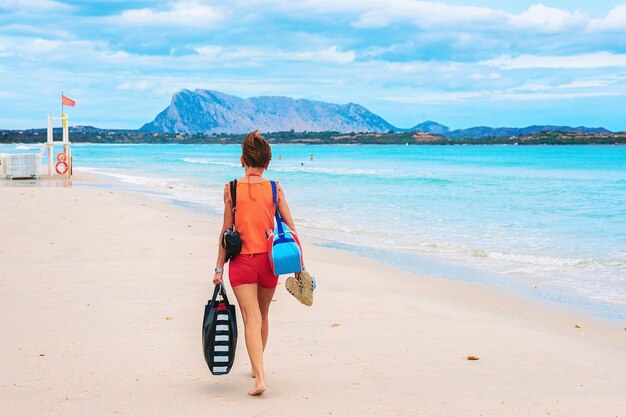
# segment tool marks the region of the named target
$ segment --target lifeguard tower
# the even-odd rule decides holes
[[[47,175],[51,178],[56,174],[69,179],[72,174],[72,162],[71,149],[69,139],[69,130],[67,124],[67,115],[63,112],[61,117],[48,116],[47,141],[41,147],[39,153],[22,153],[6,154],[0,155],[0,174],[10,180],[21,178],[33,178],[38,179],[43,173],[41,167],[41,162],[45,151],[47,150]],[[54,120],[58,120],[62,120],[62,141],[54,141],[52,124]],[[62,145],[63,151],[58,153],[54,160],[54,148],[55,144]]]
[[[71,148],[69,138],[68,118],[66,114],[62,113],[61,117],[54,117],[52,114],[48,115],[47,136],[47,143],[44,145],[47,150],[47,170],[48,176],[52,177],[56,171],[56,173],[67,178],[70,178],[72,174],[72,163]],[[53,120],[62,120],[62,141],[54,141],[53,132]],[[59,144],[63,146],[63,151],[56,155],[56,163],[54,159],[54,144]],[[41,151],[44,151],[43,146]]]
[[[0,175],[12,180],[18,178],[34,178],[38,179],[41,174],[41,162],[45,151],[47,150],[47,173],[48,177],[52,177],[56,174],[69,179],[72,174],[72,158],[69,137],[68,118],[64,111],[64,106],[74,107],[76,103],[71,99],[65,96],[61,93],[62,103],[61,117],[55,117],[51,114],[48,115],[47,132],[47,141],[41,147],[39,153],[24,153],[6,154],[0,155]],[[53,121],[61,119],[62,125],[62,141],[54,141],[53,132]],[[54,155],[54,148],[55,144],[61,144],[64,151],[57,153],[55,162]]]

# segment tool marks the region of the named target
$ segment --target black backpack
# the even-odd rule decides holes
[[[239,234],[236,229],[235,225],[236,205],[236,200],[237,180],[235,180],[230,182],[230,192],[232,200],[233,220],[233,226],[231,229],[227,229],[224,234],[222,240],[222,246],[226,251],[226,262],[233,258],[241,252],[242,248],[242,242]]]

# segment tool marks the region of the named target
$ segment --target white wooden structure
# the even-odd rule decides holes
[[[66,114],[63,112],[61,117],[54,117],[50,114],[48,118],[47,137],[47,141],[45,145],[47,147],[48,173],[49,177],[54,175],[56,163],[54,157],[54,144],[63,144],[63,152],[66,156],[67,172],[63,175],[70,179],[72,172],[72,159],[69,138],[68,119]],[[52,124],[53,120],[58,120],[62,120],[62,141],[55,142],[53,139],[53,129]]]
[[[10,154],[2,155],[0,163],[2,167],[2,173],[7,179],[26,178],[38,178],[41,170],[41,153],[24,153],[22,154]]]
[[[47,173],[50,178],[56,173],[69,179],[72,174],[72,159],[69,138],[68,119],[66,114],[63,112],[61,117],[54,117],[50,114],[48,117],[47,136],[47,142],[42,145],[39,153],[5,154],[0,155],[0,176],[8,179],[23,178],[38,178],[41,173],[41,160],[44,152],[47,148]],[[53,128],[52,124],[53,120],[62,120],[62,140],[55,142],[53,136]],[[61,144],[64,150],[54,158],[54,144]]]

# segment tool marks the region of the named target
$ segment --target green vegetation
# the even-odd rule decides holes
[[[506,137],[493,137],[474,139],[454,139],[439,135],[418,132],[386,133],[351,133],[343,134],[336,132],[298,132],[290,131],[263,134],[272,143],[299,144],[384,144],[473,145],[507,144],[532,145],[626,144],[626,133],[612,133],[590,134],[571,132],[542,132],[530,135]],[[82,129],[70,128],[70,140],[74,143],[104,143],[187,144],[240,144],[245,136],[240,134],[184,134],[150,133],[126,130]],[[12,130],[0,130],[0,143],[43,143],[46,139],[45,129],[16,131]],[[60,131],[55,130],[55,137],[60,137]]]

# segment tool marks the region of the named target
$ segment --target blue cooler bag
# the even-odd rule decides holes
[[[278,210],[276,182],[271,181],[272,190],[275,207],[275,213],[276,225],[274,230],[268,237],[268,255],[270,264],[274,275],[280,275],[301,272],[303,269],[303,262],[301,245],[296,234],[283,222]]]

